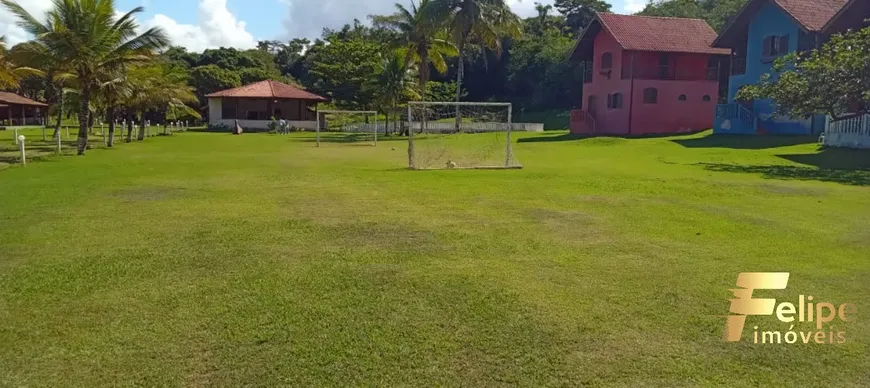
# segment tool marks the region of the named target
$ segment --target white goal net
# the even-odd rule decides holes
[[[408,107],[408,124],[410,129],[409,144],[409,167],[413,169],[475,169],[498,168],[522,168],[513,153],[511,136],[512,126],[512,105],[508,103],[438,102],[409,102]]]
[[[317,112],[317,146],[319,147],[321,142],[340,143],[371,145],[377,145],[378,131],[378,123],[377,119],[378,115],[376,111],[354,111],[326,110]]]

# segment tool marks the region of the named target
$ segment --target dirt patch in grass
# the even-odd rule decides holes
[[[591,223],[594,218],[585,212],[566,210],[542,209],[534,209],[529,212],[529,216],[539,223],[557,223],[577,226]]]
[[[153,201],[160,201],[183,197],[186,193],[186,189],[175,187],[162,187],[156,186],[154,187],[140,187],[128,189],[118,190],[112,193],[113,196],[123,201],[130,202]]]
[[[764,183],[756,186],[760,189],[769,193],[794,196],[824,196],[828,191],[821,188],[797,187],[789,185],[774,184],[768,183]]]
[[[703,206],[691,206],[699,210],[716,216],[720,216],[739,223],[744,223],[761,226],[781,226],[780,224],[772,220],[740,212],[730,208],[722,206],[712,206],[707,205]]]
[[[344,246],[352,248],[398,250],[408,250],[425,251],[441,249],[445,246],[433,231],[407,225],[387,224],[372,222],[360,222],[358,223],[345,223],[326,227],[329,234],[335,237],[331,241],[339,242]]]
[[[608,242],[612,235],[602,223],[600,219],[592,214],[580,211],[570,210],[535,209],[527,212],[526,217],[530,222],[541,226],[545,234],[552,236],[563,242],[567,242],[570,244],[585,245]]]
[[[865,225],[864,227],[860,227],[852,229],[852,233],[846,234],[843,238],[843,242],[849,245],[864,247],[870,247],[870,225]]]

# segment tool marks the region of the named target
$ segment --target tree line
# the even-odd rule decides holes
[[[337,109],[376,109],[394,117],[405,101],[421,99],[432,100],[510,101],[527,110],[570,109],[582,86],[582,71],[567,62],[567,54],[577,33],[586,25],[595,11],[609,11],[610,5],[600,0],[557,0],[554,7],[538,5],[538,16],[521,20],[503,0],[424,0],[396,5],[394,14],[372,15],[366,21],[352,20],[339,29],[324,29],[319,39],[294,38],[288,41],[260,41],[256,49],[217,48],[194,53],[172,45],[164,31],[156,27],[141,33],[134,16],[144,10],[141,6],[124,15],[116,15],[114,0],[74,0],[59,2],[45,15],[31,15],[13,0],[0,1],[34,39],[7,49],[4,41],[0,40],[0,88],[50,103],[56,133],[65,117],[76,117],[79,124],[78,153],[86,152],[88,130],[96,120],[109,122],[109,133],[115,133],[115,120],[127,121],[127,139],[133,140],[134,122],[140,123],[139,139],[143,136],[145,120],[187,119],[199,117],[208,93],[268,79],[294,84],[330,98]]]
[[[198,119],[207,94],[267,79],[298,85],[328,98],[337,109],[379,110],[395,121],[404,103],[411,100],[448,101],[504,101],[513,103],[518,111],[568,110],[581,104],[583,67],[567,60],[577,36],[594,19],[594,13],[611,11],[611,5],[603,0],[557,0],[551,5],[536,4],[537,15],[522,19],[511,11],[505,0],[422,0],[396,4],[392,15],[370,15],[366,21],[354,20],[337,29],[325,28],[318,39],[295,38],[287,41],[260,41],[255,49],[217,48],[194,53],[172,45],[164,31],[155,27],[141,33],[134,16],[144,10],[139,7],[124,15],[115,15],[114,0],[61,0],[45,15],[30,15],[13,0],[0,0],[35,39],[8,49],[0,37],[0,89],[16,91],[28,97],[49,102],[57,134],[63,117],[76,116],[79,124],[79,154],[86,150],[88,129],[96,119],[106,121],[112,134],[115,120],[127,121],[127,139],[132,141],[135,121],[141,126],[137,138],[142,139],[145,120]],[[747,0],[673,0],[651,2],[639,13],[643,15],[702,18],[720,32]]]

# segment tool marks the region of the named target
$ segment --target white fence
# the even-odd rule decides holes
[[[870,148],[870,114],[865,114],[846,119],[834,121],[829,118],[824,138],[824,145],[834,147],[863,148]]]
[[[474,122],[472,123],[461,123],[460,128],[465,132],[489,132],[506,131],[508,123],[486,122]],[[447,133],[455,131],[455,122],[426,122],[426,128],[427,132],[441,132]],[[540,123],[511,123],[510,127],[512,131],[535,132],[544,132],[544,124]],[[347,124],[342,126],[342,132],[361,132],[370,133],[374,131],[375,124],[361,124]],[[397,132],[404,128],[403,123],[391,122],[389,125],[391,132]],[[422,122],[414,122],[410,125],[417,133],[422,130]],[[385,123],[377,123],[377,129],[379,133],[384,133],[387,127]]]

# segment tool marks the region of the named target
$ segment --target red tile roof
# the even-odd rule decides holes
[[[809,31],[820,31],[844,6],[849,0],[774,0],[779,6],[789,14]]]
[[[217,97],[252,98],[298,99],[303,100],[328,101],[325,98],[293,86],[270,80],[266,80],[237,88],[221,91],[207,95],[205,96],[210,98]]]
[[[24,105],[42,107],[47,107],[48,105],[43,103],[32,100],[18,95],[13,93],[5,92],[0,92],[0,103],[10,104],[15,105]]]
[[[597,17],[605,28],[609,31],[625,50],[714,54],[730,54],[730,50],[710,47],[712,43],[718,35],[704,20],[696,19],[623,15],[607,13],[598,13]]]
[[[820,32],[830,20],[844,7],[848,0],[749,0],[725,28],[713,44],[717,47],[735,47],[742,44],[747,37],[749,24],[753,21],[754,17],[763,6],[769,3],[773,3],[794,19],[798,24],[808,31],[813,32]]]

